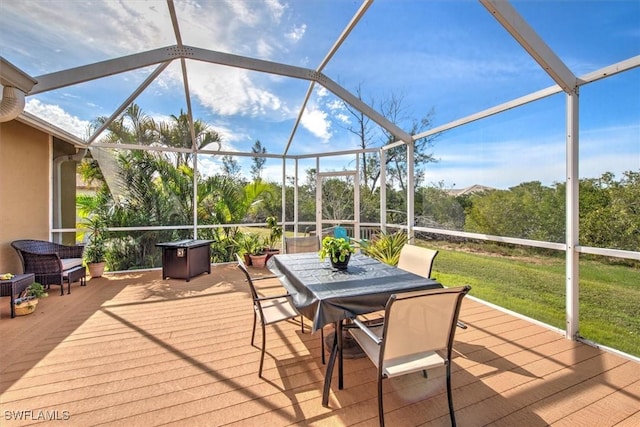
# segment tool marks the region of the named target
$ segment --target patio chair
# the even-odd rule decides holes
[[[258,317],[260,320],[262,335],[261,355],[259,369],[259,377],[262,378],[262,374],[266,344],[266,326],[301,316],[293,305],[289,294],[283,294],[271,296],[263,296],[259,295],[253,282],[260,279],[252,279],[245,264],[240,256],[236,254],[238,265],[245,275],[248,283],[253,301],[254,313],[252,336],[250,345],[254,346],[254,342],[257,322]]]
[[[284,240],[285,253],[289,254],[296,253],[309,253],[318,252],[320,249],[320,242],[317,236],[308,236],[306,237],[285,237]],[[322,327],[320,330],[321,336],[321,356],[322,364],[325,364],[324,336]]]
[[[47,241],[35,240],[15,240],[10,245],[17,251],[22,263],[23,269],[23,273],[35,273],[35,281],[48,288],[52,285],[57,285],[61,286],[61,295],[64,295],[63,289],[65,280],[69,281],[69,293],[70,291],[70,282],[74,280],[81,280],[81,285],[84,278],[84,271],[82,265],[82,261],[84,246],[70,246]],[[78,272],[82,274],[75,274]]]
[[[401,250],[398,265],[397,267],[426,278],[430,278],[431,273],[434,260],[439,251],[413,245],[405,244]],[[457,326],[463,329],[467,329],[467,325],[460,321],[457,321]]]
[[[284,239],[285,253],[301,253],[318,252],[320,249],[320,244],[319,240],[317,236],[308,236],[304,237],[285,237]]]
[[[426,278],[430,278],[432,268],[434,260],[439,251],[413,245],[405,244],[401,250],[397,267]]]
[[[353,319],[353,323],[345,326],[377,368],[378,408],[380,426],[384,426],[383,393],[382,380],[421,371],[426,374],[426,370],[444,365],[446,372],[446,384],[451,425],[456,426],[451,387],[451,355],[457,320],[463,298],[471,290],[470,286],[463,287],[435,289],[397,294],[392,295],[386,305],[384,323],[380,326],[367,325],[357,319]]]

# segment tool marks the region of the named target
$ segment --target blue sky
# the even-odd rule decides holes
[[[353,93],[359,85],[365,101],[379,110],[380,103],[392,95],[402,97],[403,118],[398,124],[407,131],[412,119],[420,119],[433,109],[432,123],[435,127],[547,87],[555,83],[478,2],[469,0],[432,1],[376,0],[322,72]],[[26,0],[19,2],[0,1],[0,55],[33,76],[176,44],[165,0],[104,1]],[[175,1],[184,44],[316,69],[362,3],[349,0]],[[547,185],[564,180],[564,94],[560,94],[448,132],[440,136],[431,150],[438,162],[426,165],[426,182],[461,188],[475,184],[504,188],[535,179]],[[258,138],[271,154],[283,152],[308,86],[308,82],[187,60],[194,115],[222,133],[225,149],[247,151]],[[640,0],[580,1],[537,1],[512,1],[516,9],[577,77],[640,54]],[[593,178],[609,170],[619,177],[624,170],[640,170],[640,69],[581,87],[580,98],[580,176]],[[84,135],[87,124],[97,116],[110,115],[135,89],[154,67],[131,72],[26,98],[27,110],[76,135]],[[345,130],[345,112],[336,96],[316,85],[289,153],[302,154],[355,148],[354,136]],[[179,64],[174,62],[136,101],[147,114],[162,119],[186,109]],[[277,179],[280,175],[278,161],[268,161],[266,174]],[[322,167],[341,168],[340,162],[325,162]],[[216,168],[214,158],[205,160],[205,168]]]

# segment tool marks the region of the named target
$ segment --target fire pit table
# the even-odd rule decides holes
[[[162,248],[162,279],[171,278],[184,279],[188,282],[193,277],[206,272],[210,274],[211,270],[210,251],[210,244],[214,241],[210,240],[197,240],[190,239],[171,242],[159,243],[155,245]]]

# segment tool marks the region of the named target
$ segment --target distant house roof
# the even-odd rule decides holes
[[[490,190],[494,190],[495,188],[490,187],[476,184],[465,188],[459,189],[447,189],[446,191],[449,195],[456,196],[471,194]]]

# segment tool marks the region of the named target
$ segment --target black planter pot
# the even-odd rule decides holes
[[[344,261],[340,261],[334,262],[335,261],[331,260],[332,267],[335,269],[342,270],[346,270],[350,259],[350,255],[346,256],[346,257]]]

